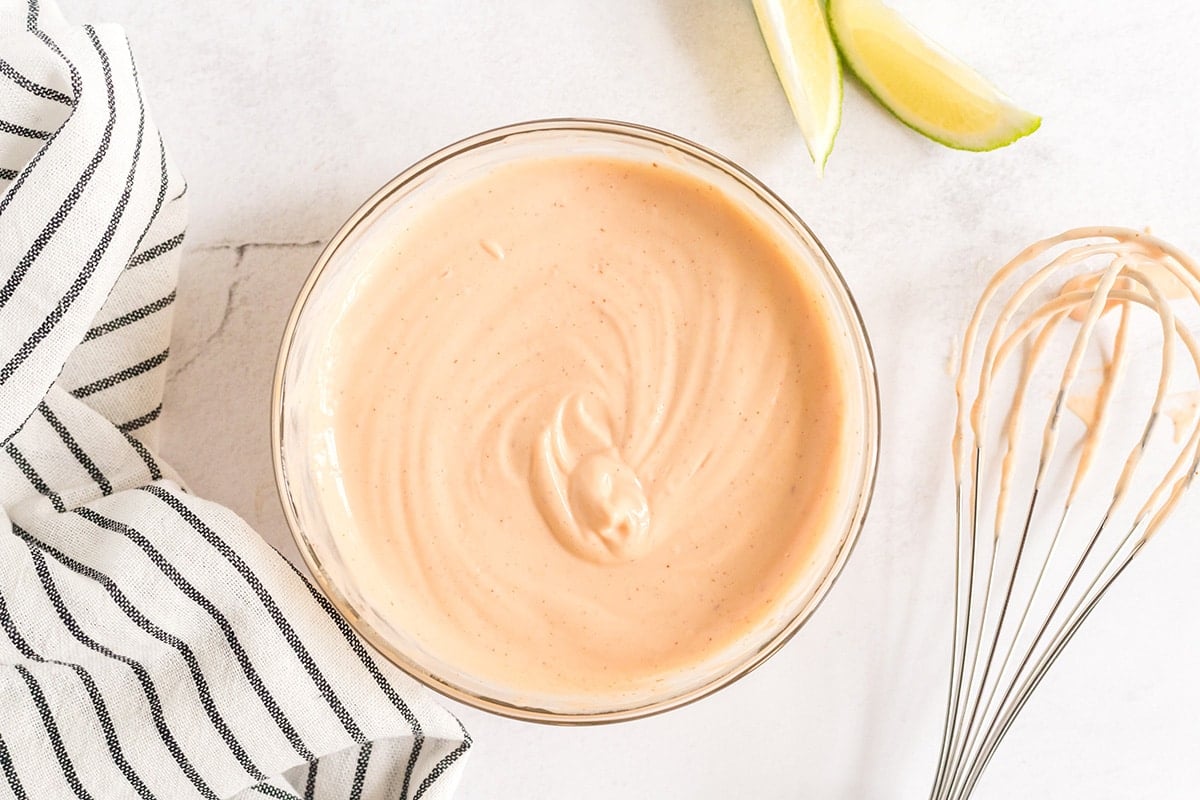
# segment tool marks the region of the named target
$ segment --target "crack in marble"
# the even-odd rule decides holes
[[[222,336],[234,312],[239,306],[235,299],[241,286],[249,276],[240,272],[248,250],[252,248],[285,249],[295,249],[310,248],[324,244],[323,239],[303,242],[274,242],[264,241],[233,243],[218,243],[199,246],[193,249],[200,251],[209,251],[234,250],[235,258],[232,268],[234,275],[227,288],[225,301],[221,317],[215,329],[196,346],[195,351],[188,359],[180,364],[169,367],[168,379],[173,379],[185,371],[204,354],[210,344]]]
[[[324,245],[326,240],[320,239],[298,242],[286,241],[282,242],[268,241],[220,242],[196,245],[193,250],[202,251],[225,250],[237,250],[244,254],[245,250],[249,248],[270,248],[283,249],[306,248]]]

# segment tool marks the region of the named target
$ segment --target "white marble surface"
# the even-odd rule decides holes
[[[1146,226],[1200,254],[1200,104],[1193,76],[1200,70],[1200,7],[1188,0],[1135,4],[1113,0],[893,0],[895,5],[1046,118],[1041,131],[1014,147],[985,156],[952,152],[924,140],[889,119],[855,86],[848,87],[843,128],[824,180],[817,179],[793,125],[745,0],[510,0],[506,2],[164,2],[63,0],[74,19],[121,22],[129,31],[156,119],[191,184],[192,219],[179,295],[165,419],[165,454],[197,491],[232,506],[289,557],[296,554],[283,527],[270,471],[267,424],[270,371],[285,314],[323,240],[377,185],[426,152],[482,128],[539,116],[584,115],[630,119],[690,136],[745,164],[795,206],[826,244],[859,299],[880,363],[884,437],[879,486],[869,524],[843,577],[816,617],[778,656],[749,678],[699,704],[648,721],[583,730],[537,727],[458,708],[478,741],[461,792],[462,798],[924,798],[936,755],[949,633],[951,510],[948,442],[951,406],[946,358],[986,275],[1025,243],[1079,223]],[[1200,580],[1199,504],[1193,499],[1142,558],[1062,659],[1013,731],[979,789],[978,798],[1192,798],[1200,794]]]

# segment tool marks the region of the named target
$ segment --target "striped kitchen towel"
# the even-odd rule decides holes
[[[0,520],[0,798],[442,798],[450,796],[470,740],[462,726],[421,687],[367,649],[321,595],[233,513],[185,492],[155,452],[177,265],[185,224],[185,185],[169,159],[143,99],[129,46],[118,27],[68,25],[53,6],[0,0]]]

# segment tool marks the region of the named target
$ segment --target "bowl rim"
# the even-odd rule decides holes
[[[270,402],[270,446],[276,488],[288,529],[316,586],[340,616],[382,657],[422,684],[449,699],[497,715],[523,721],[566,726],[593,725],[642,719],[682,707],[704,698],[750,674],[786,645],[823,603],[852,554],[864,527],[876,487],[881,439],[881,413],[875,357],[861,311],[839,267],[805,221],[769,187],[734,161],[690,139],[650,126],[604,118],[552,117],[503,125],[454,141],[411,164],[372,193],[350,216],[324,246],[297,295],[282,334],[274,372]],[[825,272],[850,323],[848,334],[862,364],[860,379],[865,413],[862,461],[866,465],[850,493],[857,493],[851,518],[836,553],[807,603],[764,643],[714,679],[673,696],[647,704],[614,710],[568,713],[525,706],[478,694],[438,677],[406,657],[361,616],[327,574],[304,533],[292,502],[283,455],[283,430],[286,397],[284,379],[296,329],[313,290],[339,247],[369,216],[403,186],[457,156],[520,135],[550,132],[577,133],[634,138],[679,150],[736,179],[785,220],[824,261],[816,266]]]

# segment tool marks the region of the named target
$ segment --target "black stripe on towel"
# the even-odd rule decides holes
[[[83,450],[74,438],[45,402],[45,400],[38,405],[38,410],[50,426],[58,435],[71,454],[97,484],[105,496],[112,493],[112,485],[90,457]]]
[[[157,137],[158,141],[160,158],[160,183],[154,208],[147,220],[146,224],[131,251],[136,254],[157,218],[162,207],[168,186],[169,178],[166,157],[166,149],[160,132]],[[136,64],[130,52],[131,63],[135,82],[140,97],[141,93],[140,79],[137,72]],[[126,269],[130,266],[126,264]]]
[[[33,129],[1,119],[0,120],[0,132],[8,133],[25,138],[41,140],[47,140],[52,134],[52,132]]]
[[[299,756],[308,761],[315,760],[316,756],[303,742],[298,733],[283,714],[277,702],[268,690],[236,635],[230,622],[218,608],[189,582],[168,559],[163,556],[144,534],[131,526],[101,515],[89,508],[81,507],[72,512],[100,528],[123,535],[141,549],[147,557],[179,590],[182,594],[195,603],[211,617],[223,634],[226,642],[258,698]]]
[[[80,387],[71,391],[72,395],[78,398],[82,398],[110,388],[130,379],[137,377],[163,364],[169,355],[169,347],[161,352],[145,360],[106,377]]]
[[[264,796],[281,800],[301,800],[298,796],[293,793],[288,792],[271,784],[264,783],[250,788]]]
[[[27,536],[21,536],[25,540],[41,583],[60,620],[76,640],[92,651],[124,664],[131,669],[141,685],[147,701],[155,728],[168,751],[199,793],[208,800],[219,800],[218,796],[200,777],[198,772],[183,752],[166,723],[160,698],[147,670],[142,664],[134,659],[115,652],[106,646],[97,642],[86,634],[66,605],[51,575],[43,553],[29,542]],[[19,535],[23,533],[14,526]]]
[[[29,13],[27,17],[27,29],[38,38],[53,52],[61,59],[69,71],[73,97],[79,98],[82,86],[82,80],[79,72],[71,60],[66,58],[62,51],[46,34],[36,27],[37,13],[37,0],[31,0],[29,4]],[[49,148],[44,147],[39,149],[16,180],[0,198],[0,216],[4,213],[5,208],[16,196],[28,177]],[[58,130],[48,140],[49,144],[58,134]]]
[[[59,494],[51,490],[32,466],[24,457],[13,443],[9,442],[4,449],[21,472],[38,492],[50,500],[56,511],[61,513],[67,510]]]
[[[419,800],[441,775],[445,773],[472,745],[472,740],[462,723],[459,720],[459,726],[464,738],[462,742],[452,751],[436,763],[430,772],[421,783],[411,800]]]
[[[372,751],[372,744],[367,741],[360,749],[353,780],[350,791],[350,796],[349,800],[362,800],[362,791]]]
[[[413,736],[413,744],[406,767],[400,797],[407,798],[414,770],[424,743],[425,737],[418,718],[382,674],[377,665],[344,617],[340,615],[326,596],[318,591],[289,561],[288,564],[315,601],[325,612],[338,628],[346,641],[381,690],[394,707],[399,710],[411,729]]]
[[[53,329],[78,297],[84,287],[91,278],[112,239],[117,226],[123,217],[130,197],[143,140],[145,117],[144,102],[139,94],[139,124],[133,157],[120,198],[100,241],[66,293],[46,318],[0,371],[0,383],[4,383]],[[91,26],[84,26],[94,47],[99,55],[105,76],[109,97],[110,117],[105,136],[111,136],[111,124],[115,116],[114,94],[110,62]],[[19,277],[16,272],[0,293],[0,307],[8,300],[3,294],[12,284],[13,292],[26,272],[22,271]],[[98,163],[106,149],[106,145],[94,158],[94,163]],[[38,240],[47,235],[44,229]],[[36,241],[35,248],[40,251]]]
[[[185,234],[182,232],[135,255],[129,262],[126,268],[133,268],[152,260],[174,249],[180,245],[184,239]]]
[[[161,479],[163,475],[157,461],[141,441],[126,431],[121,431],[130,446],[141,459],[147,468],[151,481],[156,481]]]
[[[170,507],[195,530],[235,568],[258,597],[261,603],[270,616],[333,713],[338,717],[347,733],[359,744],[365,744],[367,739],[334,691],[309,652],[259,578],[234,550],[177,497],[159,486],[152,485],[140,488],[159,499]]]
[[[109,752],[118,768],[143,800],[154,800],[145,784],[129,764],[125,757],[106,705],[91,675],[81,665],[44,658],[36,653],[16,628],[2,596],[0,596],[0,623],[12,643],[25,658],[37,662],[68,667],[78,675],[92,703],[104,735]],[[39,708],[42,713],[44,722],[48,720],[47,729],[49,734],[53,721],[43,695]],[[59,759],[66,774],[70,758],[65,758],[65,746]],[[79,797],[88,797],[87,793],[79,786],[75,791]],[[72,788],[76,788],[78,782],[77,777]],[[61,747],[61,738],[55,748]],[[73,776],[73,766],[70,770]]]
[[[319,762],[315,761],[309,761],[306,777],[304,800],[314,800],[315,796],[316,782],[318,771]],[[400,797],[404,798],[403,793]]]
[[[81,784],[44,695],[35,677],[23,664],[16,664],[15,668],[25,682],[40,717],[65,778],[79,800],[92,800],[91,796]],[[5,609],[0,616],[0,622],[4,623],[7,631],[7,625],[12,623]],[[0,608],[3,608],[4,602],[0,596]],[[10,638],[14,635],[10,632]]]
[[[173,290],[166,296],[128,312],[105,323],[93,327],[87,331],[83,341],[89,341],[155,314],[171,305],[176,300],[176,292]]]
[[[59,102],[72,107],[74,104],[71,98],[59,91],[46,87],[31,80],[20,73],[4,59],[0,59],[0,74],[6,76],[17,85],[29,92],[39,97]]]
[[[0,737],[0,768],[3,771],[11,792],[16,800],[28,800],[28,796],[23,787],[11,758],[11,756],[2,737]]]
[[[101,59],[106,84],[109,115],[105,125],[99,146],[69,193],[35,240],[34,245],[19,261],[3,287],[0,287],[0,308],[8,302],[31,265],[64,221],[93,177],[99,165],[108,152],[116,119],[116,103],[111,68],[107,58],[89,27],[94,46]],[[19,186],[13,185],[5,199],[10,199]],[[0,371],[0,381],[5,379]],[[0,206],[1,214],[4,206]]]
[[[160,416],[162,409],[161,401],[155,408],[145,414],[121,424],[117,426],[118,430],[127,434],[139,429],[149,424],[154,421]]]
[[[218,710],[196,656],[187,643],[162,629],[152,622],[132,603],[111,578],[95,569],[75,560],[14,524],[12,530],[30,546],[38,548],[47,553],[64,566],[104,587],[115,605],[136,625],[151,636],[177,650],[187,666],[195,686],[198,698],[208,717],[232,754],[250,777],[262,781],[268,778],[252,761]]]

